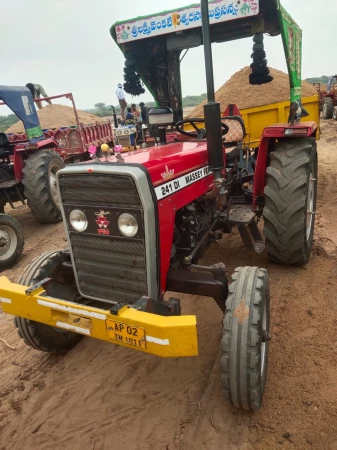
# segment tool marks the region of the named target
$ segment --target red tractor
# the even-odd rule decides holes
[[[92,145],[98,146],[104,143],[113,143],[113,133],[110,121],[88,125],[80,124],[72,94],[65,94],[51,97],[47,99],[56,99],[64,97],[72,102],[77,125],[58,129],[46,129],[42,131],[31,93],[26,87],[16,87],[0,86],[0,98],[23,122],[26,132],[24,133],[0,134],[0,213],[4,212],[4,208],[7,203],[14,209],[14,202],[21,201],[24,205],[26,199],[35,217],[42,223],[53,223],[61,220],[61,213],[56,183],[56,172],[69,163],[84,161],[90,158],[87,150]],[[1,158],[2,154],[7,156]]]
[[[322,115],[323,119],[329,119],[334,118],[334,120],[337,120],[337,75],[330,77],[328,81],[327,92],[320,93],[320,100],[322,107]]]
[[[109,155],[92,162],[70,165],[57,173],[60,202],[68,244],[68,248],[46,252],[23,272],[18,285],[0,277],[0,302],[4,311],[16,316],[15,323],[26,344],[44,352],[67,352],[84,336],[96,338],[136,350],[164,357],[196,356],[198,352],[196,316],[183,314],[179,294],[168,298],[164,292],[188,293],[214,298],[224,319],[221,334],[221,375],[226,398],[234,405],[245,410],[255,410],[261,406],[266,379],[270,334],[268,273],[265,268],[247,267],[236,268],[229,281],[223,261],[209,266],[198,263],[209,246],[237,227],[247,247],[252,251],[261,252],[265,246],[257,224],[263,218],[267,252],[272,261],[285,264],[306,264],[312,248],[316,206],[317,166],[316,140],[317,124],[299,121],[303,113],[300,98],[300,64],[301,30],[276,0],[243,0],[234,7],[233,2],[201,0],[201,4],[115,24],[111,30],[128,59],[151,90],[160,106],[149,110],[149,124],[157,128],[160,144],[154,147],[124,154]],[[255,35],[256,49],[261,53],[262,32],[275,36],[282,33],[292,86],[289,123],[270,126],[264,130],[259,149],[253,153],[241,145],[246,131],[241,116],[221,117],[219,104],[214,101],[211,43]],[[185,131],[186,121],[181,120],[181,100],[179,66],[181,50],[200,44],[204,45],[208,97],[204,119],[189,119],[194,131]],[[174,139],[167,143],[165,128],[175,122]]]

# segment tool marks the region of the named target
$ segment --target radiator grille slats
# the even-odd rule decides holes
[[[85,296],[98,299],[108,303],[114,302],[133,303],[148,292],[147,283],[145,247],[144,239],[125,239],[115,236],[108,236],[94,235],[86,232],[82,233],[70,232],[70,240],[78,282],[81,293]],[[140,199],[135,185],[132,179],[125,176],[116,176],[100,174],[89,175],[85,174],[73,174],[68,176],[64,175],[60,177],[60,188],[63,205],[81,206],[85,211],[85,207],[102,207],[111,208],[122,204],[124,212],[128,208],[136,207],[142,210]],[[95,220],[95,215],[90,215],[90,220]]]
[[[137,190],[132,179],[126,177],[114,176],[115,177],[99,174],[86,175],[74,175],[70,178],[64,176],[60,178],[60,186],[62,199],[64,203],[93,205],[92,204],[108,205],[138,206],[141,204]]]

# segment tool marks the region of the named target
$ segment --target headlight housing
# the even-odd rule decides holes
[[[75,209],[70,212],[69,216],[69,220],[70,224],[75,231],[79,232],[83,232],[87,229],[88,223],[88,221],[85,214],[82,210],[76,209]]]
[[[138,232],[138,223],[135,217],[131,214],[127,213],[123,213],[118,217],[118,221],[117,222],[119,230],[122,235],[126,237],[135,237]]]

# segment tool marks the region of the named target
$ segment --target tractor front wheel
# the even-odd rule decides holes
[[[331,119],[333,116],[333,111],[334,107],[333,100],[331,97],[324,97],[323,102],[322,113],[323,119]]]
[[[24,243],[24,236],[22,228],[19,222],[13,217],[9,215],[5,214],[0,214],[0,271],[11,268],[14,266],[20,257],[23,251]]]
[[[336,122],[337,120],[337,107],[336,105],[333,109],[333,118]]]
[[[233,281],[229,287],[229,293],[226,303],[226,312],[224,320],[221,344],[222,348],[222,357],[221,361],[222,375],[225,397],[236,407],[248,411],[254,411],[261,407],[265,387],[268,361],[270,320],[269,303],[269,284],[267,270],[254,267],[243,267],[236,269],[232,277]]]
[[[266,246],[269,258],[274,262],[290,265],[302,265],[307,263],[312,249],[316,209],[317,187],[317,157],[316,142],[314,138],[299,138],[293,139],[281,140],[276,144],[274,150],[270,155],[270,165],[267,169],[267,180],[265,190],[265,205],[263,210],[264,222],[264,233],[266,240]]]
[[[61,218],[60,201],[57,189],[56,180],[56,175],[57,171],[65,167],[64,161],[58,153],[51,149],[42,149],[29,156],[25,162],[23,170],[23,176],[24,194],[27,199],[28,205],[37,219],[42,223],[52,223],[59,222]]]
[[[37,350],[50,353],[64,353],[72,349],[83,337],[82,335],[52,327],[42,323],[37,322],[20,317],[15,317],[14,322],[18,330],[19,335],[27,345]],[[30,265],[26,267],[18,283],[25,286],[30,286],[46,278],[51,278],[60,277],[63,259],[61,251],[49,251],[34,260]]]

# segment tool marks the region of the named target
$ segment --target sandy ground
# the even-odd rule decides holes
[[[15,350],[10,349],[0,342],[0,450],[52,450],[56,449],[71,450],[148,450],[226,450],[315,449],[320,450],[337,449],[337,301],[336,230],[337,214],[336,154],[337,123],[325,122],[322,126],[323,135],[319,147],[319,199],[314,248],[309,264],[303,268],[286,268],[268,263],[265,256],[252,255],[245,250],[237,233],[212,246],[205,257],[204,263],[224,261],[230,274],[237,265],[257,265],[268,268],[271,282],[272,306],[272,333],[267,386],[263,408],[253,415],[237,411],[222,399],[219,364],[221,314],[215,303],[206,297],[182,296],[183,313],[196,313],[198,320],[200,355],[195,358],[166,360],[86,338],[72,351],[64,356],[47,355],[26,347],[16,334],[11,317],[0,312],[0,334]],[[11,280],[17,280],[24,267],[41,252],[65,246],[62,224],[43,226],[37,223],[27,208],[12,212],[24,226],[26,242],[24,255],[14,270],[5,273]]]

